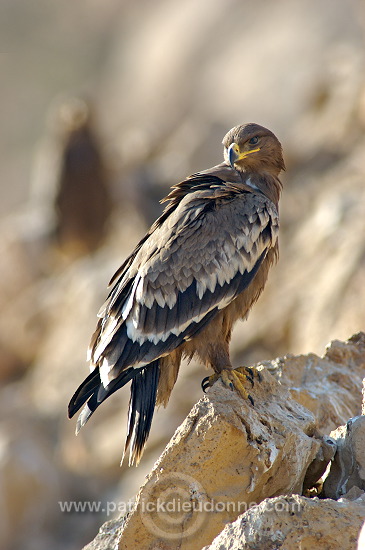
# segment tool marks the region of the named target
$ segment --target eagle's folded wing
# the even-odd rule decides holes
[[[134,259],[115,285],[105,305],[92,343],[90,356],[94,366],[99,365],[101,378],[104,385],[119,375],[121,371],[130,366],[140,367],[168,353],[196,334],[221,310],[249,285],[270,248],[276,246],[278,223],[277,213],[274,206],[263,197],[247,192],[235,193],[234,198],[230,200],[212,198],[211,193],[200,192],[189,196],[179,204],[178,208],[157,228],[141,246]]]

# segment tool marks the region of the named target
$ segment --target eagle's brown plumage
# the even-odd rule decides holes
[[[264,288],[270,266],[278,257],[278,204],[281,188],[279,173],[284,167],[281,145],[273,133],[259,125],[251,123],[233,128],[223,139],[225,163],[193,175],[175,186],[164,201],[168,203],[163,213],[113,277],[109,296],[99,313],[99,320],[89,348],[92,372],[77,390],[69,405],[70,418],[85,404],[79,418],[77,430],[81,428],[102,401],[132,379],[127,439],[125,449],[131,444],[130,463],[138,463],[148,436],[155,405],[167,404],[178,374],[181,358],[196,355],[218,374],[232,368],[229,355],[229,344],[233,324],[240,318],[245,318]]]

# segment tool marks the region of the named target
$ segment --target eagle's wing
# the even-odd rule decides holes
[[[100,367],[100,376],[104,387],[129,367],[142,367],[177,348],[183,341],[191,338],[207,325],[211,319],[249,285],[270,248],[276,246],[278,225],[278,214],[275,206],[263,195],[237,185],[215,185],[186,194],[138,245],[136,251],[126,262],[100,313],[100,319],[91,343],[90,356],[92,365]]]

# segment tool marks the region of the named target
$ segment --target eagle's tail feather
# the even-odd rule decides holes
[[[101,403],[116,391],[132,380],[128,419],[127,436],[122,461],[129,445],[131,445],[129,463],[138,465],[149,434],[154,413],[160,370],[158,359],[146,366],[138,369],[131,367],[121,372],[119,376],[105,387],[101,382],[98,369],[94,370],[79,387],[70,401],[68,409],[70,419],[84,405],[77,422],[76,433],[78,433]]]
[[[68,415],[71,419],[74,415],[88,399],[89,397],[93,395],[100,385],[100,378],[99,373],[97,369],[94,369],[89,375],[82,383],[77,389],[71,399],[68,406]]]
[[[79,416],[76,428],[76,433],[78,433],[101,403],[116,391],[130,381],[137,372],[134,368],[129,368],[122,372],[116,379],[111,381],[105,389],[101,382],[98,369],[95,369],[83,382],[76,391],[74,395],[71,399],[68,408],[69,418],[72,418],[77,411],[84,405],[84,407]]]
[[[131,394],[129,406],[127,436],[125,444],[122,463],[129,444],[130,447],[129,465],[138,464],[142,455],[150,430],[154,412],[156,401],[157,390],[160,372],[159,360],[157,359],[145,367],[141,368],[133,379],[131,389]]]

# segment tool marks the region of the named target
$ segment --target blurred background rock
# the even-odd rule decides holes
[[[120,391],[109,400],[76,439],[66,413],[69,397],[88,372],[84,356],[110,277],[161,210],[158,202],[172,185],[189,174],[221,162],[223,134],[235,125],[250,120],[271,128],[283,143],[287,166],[281,209],[281,259],[248,322],[237,325],[233,338],[234,362],[247,364],[287,353],[321,353],[331,338],[345,339],[365,327],[365,77],[364,64],[365,4],[360,0],[341,2],[308,0],[250,3],[239,0],[188,0],[181,2],[134,0],[53,4],[41,0],[36,4],[4,1],[0,25],[2,42],[0,94],[1,106],[0,345],[0,547],[12,550],[77,549],[94,537],[106,513],[62,513],[58,501],[129,501],[181,420],[201,394],[200,381],[207,373],[195,362],[183,368],[167,411],[157,412],[146,453],[138,469],[119,468],[126,423],[128,391]]]

